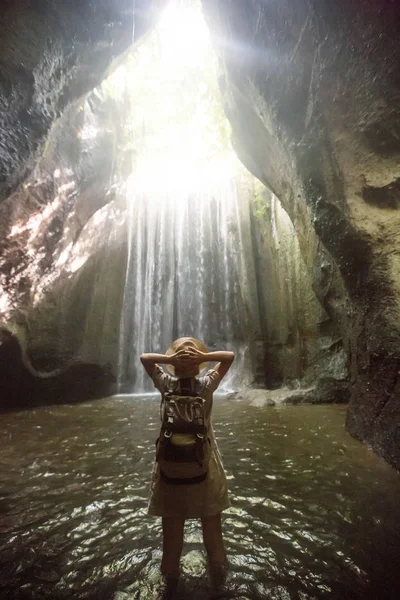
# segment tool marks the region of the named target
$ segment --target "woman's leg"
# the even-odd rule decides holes
[[[225,584],[228,572],[228,565],[222,535],[221,513],[212,517],[206,518],[202,518],[203,538],[209,561],[208,569],[211,585],[217,590],[222,589]]]
[[[162,574],[169,578],[177,579],[180,574],[180,559],[183,547],[184,531],[184,519],[173,517],[162,517],[163,539],[163,553],[161,567]]]
[[[203,539],[204,543],[210,563],[227,565],[227,559],[222,534],[221,514],[216,515],[211,517],[202,518]]]

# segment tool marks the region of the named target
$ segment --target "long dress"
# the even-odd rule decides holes
[[[179,517],[185,519],[207,517],[217,515],[230,506],[226,476],[212,426],[212,418],[213,392],[218,388],[220,377],[217,371],[210,369],[203,377],[196,377],[196,389],[201,397],[206,400],[205,413],[205,419],[211,443],[211,455],[207,477],[203,482],[185,485],[176,485],[167,483],[161,479],[158,463],[154,461],[151,482],[148,515],[167,517]],[[153,377],[154,386],[162,393],[176,389],[177,379],[166,373],[157,364]]]

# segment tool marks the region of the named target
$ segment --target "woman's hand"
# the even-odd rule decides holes
[[[168,364],[172,364],[171,365],[180,367],[189,365],[193,365],[193,362],[191,358],[190,353],[186,350],[188,349],[182,349],[177,352],[173,354],[168,357]]]
[[[201,364],[204,360],[204,353],[192,347],[187,347],[180,350],[174,354],[169,357],[169,364],[185,369]]]
[[[205,361],[204,360],[207,355],[194,347],[190,346],[185,349],[185,360],[186,360],[192,365],[198,365]]]

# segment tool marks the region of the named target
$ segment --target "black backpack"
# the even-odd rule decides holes
[[[159,464],[162,479],[168,483],[175,484],[185,484],[198,483],[206,479],[211,452],[211,442],[209,437],[205,420],[205,414],[206,400],[200,396],[196,390],[199,382],[194,378],[178,379],[176,390],[165,392],[162,398],[160,407],[161,427],[160,434],[156,444],[156,459]]]

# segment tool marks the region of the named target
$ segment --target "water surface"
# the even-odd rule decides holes
[[[214,423],[230,484],[232,506],[224,515],[224,528],[231,569],[227,598],[307,600],[315,598],[389,600],[400,598],[398,559],[400,544],[400,477],[395,471],[344,431],[345,406],[296,406],[259,408],[219,397],[214,406]],[[47,407],[1,416],[0,565],[0,599],[61,598],[126,600],[151,599],[158,574],[161,537],[160,520],[146,516],[149,474],[152,466],[154,441],[158,431],[158,399],[149,396],[144,398],[123,397],[71,406]],[[184,598],[209,598],[205,558],[198,521],[187,521],[183,560]]]

